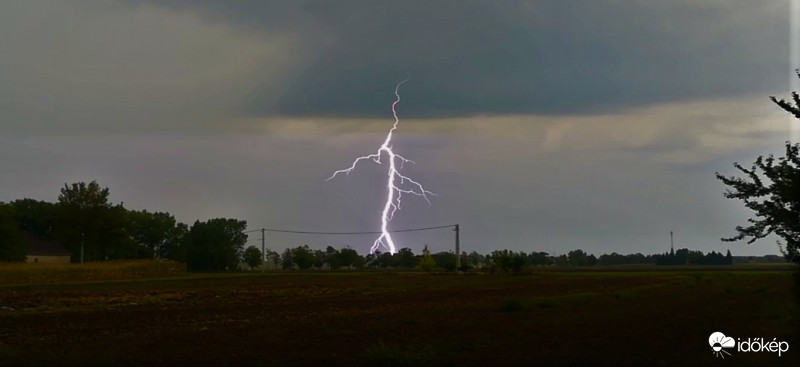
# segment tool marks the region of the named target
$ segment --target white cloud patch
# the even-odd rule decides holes
[[[448,121],[451,131],[494,139],[502,138],[506,142],[524,141],[527,153],[566,154],[600,152],[626,152],[666,163],[699,163],[748,148],[763,146],[777,136],[788,136],[794,119],[763,96],[739,98],[667,104],[642,108],[631,109],[614,114],[579,117],[557,117],[525,116],[492,118],[488,117]],[[423,129],[417,124],[411,123],[412,128]]]

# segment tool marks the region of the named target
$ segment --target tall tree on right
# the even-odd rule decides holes
[[[771,234],[782,237],[784,244],[779,239],[778,243],[785,258],[789,261],[800,264],[800,144],[793,144],[787,140],[785,144],[785,156],[776,158],[772,155],[758,157],[749,169],[735,162],[735,167],[746,175],[745,178],[726,176],[716,173],[716,177],[729,187],[724,194],[726,198],[742,200],[746,207],[754,211],[755,217],[748,220],[748,226],[735,226],[737,234],[729,238],[722,238],[722,241],[730,242],[748,239],[748,245]],[[792,92],[792,103],[773,96],[769,98],[780,107],[800,120],[800,95],[796,92]]]

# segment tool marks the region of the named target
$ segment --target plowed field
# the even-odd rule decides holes
[[[409,366],[596,365],[601,366],[800,365],[800,324],[789,271],[720,271],[608,272],[544,272],[515,276],[493,275],[445,275],[414,273],[342,272],[194,275],[173,279],[7,286],[0,287],[0,366]],[[775,353],[744,353],[733,350],[724,360],[714,356],[707,339],[714,330],[737,338],[758,337],[788,341],[791,349],[780,357]]]

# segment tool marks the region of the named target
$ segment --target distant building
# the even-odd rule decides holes
[[[26,250],[26,262],[31,263],[71,263],[71,254],[59,244],[53,241],[46,240],[30,233],[25,232],[23,234]]]

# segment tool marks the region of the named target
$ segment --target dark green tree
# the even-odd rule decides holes
[[[325,262],[328,264],[329,268],[335,270],[341,268],[341,261],[340,254],[338,250],[331,246],[327,246],[324,254],[325,258]]]
[[[397,258],[392,255],[391,253],[387,252],[382,253],[377,251],[375,254],[376,257],[375,262],[379,267],[384,268],[392,268],[397,266]]]
[[[475,267],[477,268],[481,268],[485,267],[486,263],[486,257],[482,254],[479,253],[475,251],[470,252],[467,256],[466,254],[467,261]]]
[[[73,255],[73,261],[78,261],[83,247],[85,261],[91,261],[110,259],[134,258],[151,256],[145,247],[135,243],[126,229],[126,222],[127,212],[121,204],[113,205],[108,201],[109,195],[109,188],[102,188],[95,180],[87,184],[82,182],[69,185],[65,184],[58,198],[56,214],[57,219],[53,237],[64,245]]]
[[[128,232],[135,242],[145,247],[152,253],[155,258],[168,258],[170,253],[174,253],[174,247],[179,246],[186,231],[186,226],[177,222],[173,216],[168,213],[162,212],[148,212],[147,210],[137,211],[129,210],[127,213],[127,222]]]
[[[414,254],[412,249],[406,247],[399,250],[395,256],[397,259],[396,263],[398,267],[411,269],[416,267],[418,262],[416,257]]]
[[[656,259],[654,256],[661,256],[659,255],[648,255],[646,256],[640,253],[624,255],[612,253],[613,256],[606,258],[607,262],[610,258],[611,264],[606,264],[604,265],[619,264],[648,264],[655,263]],[[602,264],[604,262],[598,257],[598,264]]]
[[[476,264],[472,262],[470,256],[464,250],[460,255],[460,267],[457,271],[464,272],[469,272],[476,268]]]
[[[537,266],[541,266],[548,265],[549,261],[549,254],[546,252],[538,252],[534,251],[527,255],[526,265]]]
[[[182,245],[186,255],[187,269],[194,271],[217,271],[234,269],[238,266],[243,247],[247,240],[246,227],[246,221],[222,218],[216,218],[204,222],[196,221],[189,230],[185,237]]]
[[[289,270],[294,269],[295,264],[293,258],[293,253],[292,255],[293,250],[290,248],[286,248],[282,253],[280,257],[280,260],[281,268],[285,270]]]
[[[95,181],[91,181],[88,185],[84,182],[74,183],[71,186],[67,184],[61,189],[61,193],[58,197],[58,202],[63,205],[70,205],[86,209],[100,207],[106,207],[110,206],[108,201],[109,195],[109,188],[101,188],[99,184]]]
[[[291,254],[292,261],[297,265],[299,269],[304,270],[310,269],[314,265],[316,258],[312,250],[309,249],[308,245],[303,245],[292,249]]]
[[[755,219],[751,218],[747,226],[736,226],[737,235],[721,240],[728,242],[750,239],[746,243],[750,244],[771,234],[775,234],[782,238],[785,243],[777,242],[787,260],[800,264],[800,144],[793,145],[787,141],[785,147],[785,156],[777,159],[771,154],[766,157],[759,156],[749,169],[734,162],[735,167],[746,175],[746,178],[723,176],[717,172],[716,177],[729,187],[723,195],[727,198],[740,200],[755,213]],[[781,100],[777,102],[780,106],[798,116],[800,109]],[[797,92],[792,93],[796,105],[800,102]]]
[[[321,250],[313,250],[312,252],[314,256],[314,262],[313,267],[314,267],[318,269],[322,269],[325,265],[327,262],[327,254],[325,251]]]
[[[189,231],[188,225],[181,223],[176,223],[175,228],[169,233],[170,235],[158,252],[164,254],[165,258],[182,262],[187,262],[187,251],[185,238]]]
[[[432,254],[432,256],[437,266],[444,269],[445,271],[450,272],[456,271],[456,262],[457,258],[455,253],[443,251],[438,253]]]
[[[242,260],[249,266],[251,270],[257,267],[263,263],[263,255],[261,251],[257,247],[253,246],[249,246],[249,247],[245,249]]]
[[[701,264],[706,265],[724,265],[725,263],[725,257],[722,253],[718,253],[714,251],[711,251],[711,252],[705,255],[701,263]]]
[[[134,241],[150,250],[155,258],[163,259],[167,258],[171,248],[179,245],[185,232],[185,228],[181,228],[180,223],[176,222],[174,217],[168,213],[157,212],[153,213],[144,210],[140,211],[132,210],[127,211],[127,229]]]
[[[266,249],[265,254],[265,259],[266,262],[275,266],[280,265],[281,257],[278,253],[269,249]]]
[[[365,260],[358,252],[351,248],[346,247],[339,250],[339,257],[342,267],[348,267],[346,268],[354,267],[358,268],[364,266]]]
[[[0,202],[0,261],[25,261],[26,257],[26,253],[20,229],[17,221],[15,218],[15,212],[13,206],[6,204]]]
[[[422,258],[420,258],[419,265],[422,270],[426,272],[431,272],[436,265],[435,261],[431,255],[429,250],[427,244],[426,244],[423,250]]]
[[[677,265],[687,265],[689,262],[689,251],[687,248],[683,248],[676,251],[675,250],[674,259],[674,264]]]
[[[505,250],[496,250],[491,253],[491,259],[494,265],[494,271],[501,272],[507,272],[519,273],[524,267],[527,255],[523,253],[517,253],[513,251]]]
[[[705,255],[700,251],[696,251],[689,250],[691,251],[688,251],[687,259],[687,263],[690,264],[700,264],[704,262]]]
[[[21,230],[35,235],[42,238],[47,238],[51,235],[57,219],[57,209],[56,204],[27,198],[13,201],[9,204],[15,209],[15,217],[19,225]]]
[[[588,265],[589,260],[586,252],[580,249],[570,251],[567,255],[569,264],[572,266],[584,266]]]

